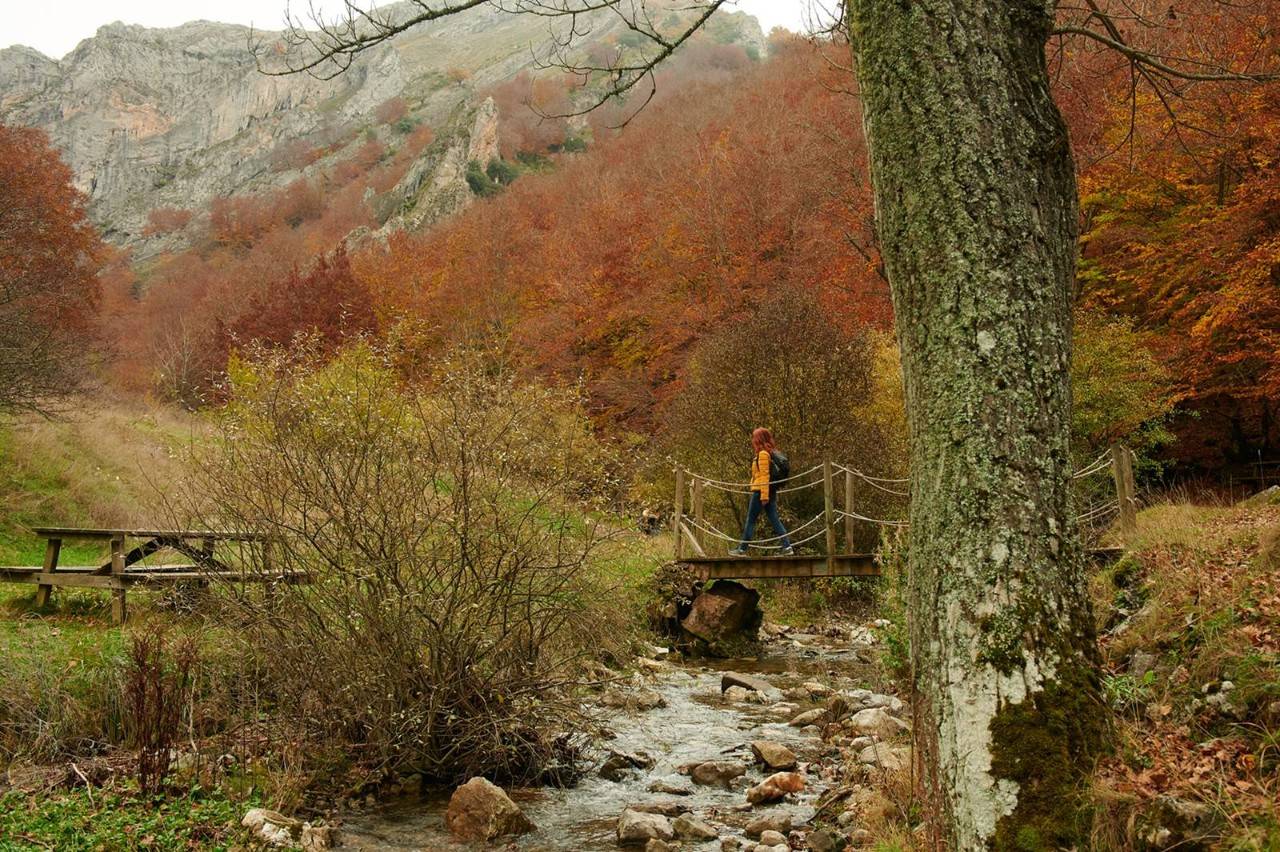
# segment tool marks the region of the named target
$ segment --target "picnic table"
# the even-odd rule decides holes
[[[211,580],[222,579],[243,582],[297,582],[306,580],[299,572],[270,572],[270,540],[258,533],[220,530],[36,527],[32,532],[47,540],[43,565],[0,567],[0,582],[37,584],[36,605],[47,604],[54,586],[107,589],[112,591],[112,622],[121,625],[127,618],[126,591],[134,584],[191,583],[207,586]],[[103,541],[109,543],[110,558],[100,565],[66,566],[58,564],[62,546],[65,540]],[[219,542],[255,543],[262,548],[262,570],[249,571],[226,564],[215,552]],[[174,553],[185,559],[183,563],[145,563],[146,558],[163,552]]]

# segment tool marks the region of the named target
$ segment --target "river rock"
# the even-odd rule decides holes
[[[720,839],[720,852],[739,852],[743,844],[738,837],[729,836]]]
[[[690,612],[680,624],[686,633],[705,644],[707,651],[714,655],[725,656],[744,641],[755,642],[763,615],[759,607],[759,593],[737,582],[722,579],[694,598]]]
[[[645,852],[671,852],[677,848],[666,842],[657,838],[650,838],[646,843],[644,847]]]
[[[816,708],[799,714],[790,720],[788,724],[793,727],[805,727],[816,723],[824,719],[826,715],[826,710],[822,708]]]
[[[786,836],[780,832],[770,829],[761,833],[760,838],[760,843],[769,846],[776,846],[788,843]]]
[[[863,703],[863,707],[881,707],[887,709],[891,714],[901,714],[905,706],[901,700],[895,696],[872,693]]]
[[[535,827],[504,791],[484,778],[474,777],[456,789],[452,795],[445,816],[445,822],[451,833],[463,840],[491,840],[502,835],[527,833]]]
[[[746,766],[736,761],[709,761],[696,765],[691,771],[692,780],[698,784],[711,786],[712,785],[728,786],[733,779],[746,774]]]
[[[293,831],[299,828],[301,823],[297,820],[271,810],[262,808],[253,808],[246,812],[240,824],[247,829],[259,840],[270,846],[279,847],[288,847],[293,845]]]
[[[308,822],[303,824],[299,840],[299,844],[303,852],[321,852],[332,848],[334,844],[334,829],[326,825],[313,825]]]
[[[833,693],[830,687],[815,681],[809,681],[802,684],[802,688],[811,699],[818,700],[825,698]]]
[[[910,726],[889,714],[883,707],[873,707],[859,711],[848,722],[849,729],[859,735],[867,735],[874,736],[882,740],[887,740],[892,738],[896,735],[910,730]]]
[[[758,740],[751,742],[750,747],[757,761],[765,765],[769,769],[777,771],[795,769],[797,762],[796,755],[788,748],[778,743],[766,740]]]
[[[766,831],[774,831],[784,835],[791,831],[794,817],[789,813],[777,813],[775,814],[765,814],[754,818],[746,824],[745,832],[748,836],[758,838]]]
[[[657,779],[650,783],[647,789],[651,792],[661,793],[669,795],[685,796],[693,794],[692,787],[677,776],[672,777]]]
[[[718,832],[708,824],[688,814],[684,814],[676,818],[672,824],[673,830],[678,838],[686,840],[704,841],[718,838]]]
[[[670,822],[664,815],[626,809],[618,819],[616,834],[620,845],[644,845],[650,839],[657,839],[667,841],[674,838],[674,831]]]
[[[732,686],[722,692],[723,697],[728,701],[738,703],[747,701],[751,697],[752,693],[748,690],[740,686]]]
[[[689,810],[688,806],[676,801],[668,800],[660,800],[646,803],[628,805],[627,809],[642,813],[658,814],[670,818],[675,817]]]
[[[859,828],[851,831],[849,837],[851,845],[857,847],[867,846],[873,841],[874,837],[870,831],[864,828]]]
[[[803,790],[805,786],[805,780],[801,774],[794,772],[779,772],[770,776],[763,781],[747,791],[747,799],[752,805],[767,803],[781,800],[789,793],[797,793]]]
[[[724,692],[733,687],[740,687],[744,689],[759,693],[770,702],[782,700],[783,693],[767,681],[753,676],[730,672],[722,674],[721,681],[721,691]]]
[[[834,832],[828,829],[819,829],[808,834],[806,838],[807,848],[812,852],[839,852],[843,845],[839,836]]]
[[[877,767],[893,772],[903,770],[910,766],[912,758],[912,751],[910,746],[901,746],[889,747],[882,744],[876,744],[867,747],[860,752],[858,758],[859,762],[866,765]]]

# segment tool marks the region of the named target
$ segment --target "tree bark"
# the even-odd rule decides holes
[[[909,414],[913,484],[909,565],[911,639],[918,704],[917,747],[951,849],[1054,849],[1080,844],[1089,827],[1081,791],[1104,732],[1105,716],[1098,697],[1097,652],[1081,550],[1069,505],[1070,339],[1077,224],[1076,186],[1064,123],[1050,97],[1044,51],[1054,15],[1053,4],[999,0],[846,0],[870,152],[880,243],[894,302]]]

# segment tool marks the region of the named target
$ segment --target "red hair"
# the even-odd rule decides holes
[[[753,448],[757,453],[762,451],[774,452],[776,445],[773,436],[769,429],[762,427],[755,429],[752,434],[752,444]]]

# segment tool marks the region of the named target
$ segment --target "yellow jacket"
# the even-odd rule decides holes
[[[762,503],[767,503],[770,498],[770,453],[762,449],[752,463],[751,471],[750,490],[758,492]]]

